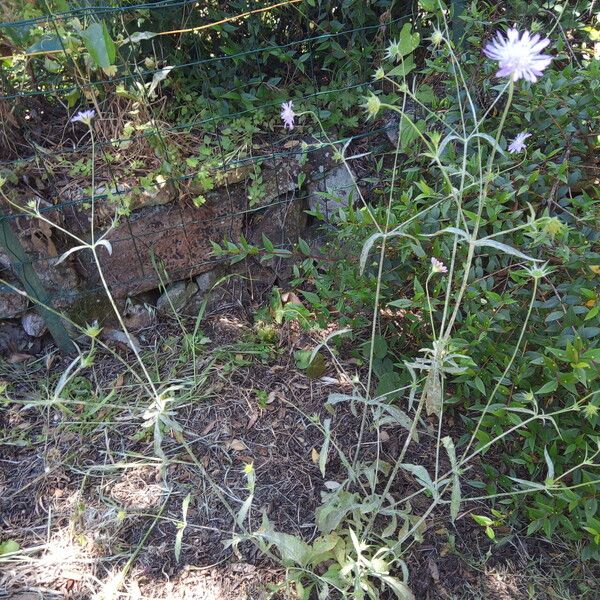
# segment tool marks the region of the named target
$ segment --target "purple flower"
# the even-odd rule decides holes
[[[518,153],[523,151],[526,147],[525,140],[533,134],[528,133],[524,131],[518,134],[512,141],[508,147],[508,153]]]
[[[293,110],[293,101],[282,103],[281,108],[281,117],[284,124],[284,128],[291,130],[293,130],[294,126],[294,119],[296,115]]]
[[[431,261],[432,269],[433,273],[447,273],[448,271],[447,267],[445,266],[443,262],[434,257],[431,257]]]
[[[87,110],[81,111],[74,115],[70,120],[73,123],[77,122],[81,122],[89,126],[92,120],[96,114],[94,109]]]
[[[531,36],[529,31],[524,31],[521,35],[515,27],[508,30],[506,39],[500,31],[494,40],[485,46],[483,51],[487,57],[498,61],[500,67],[496,74],[497,77],[510,76],[513,82],[523,78],[531,82],[535,82],[552,60],[552,57],[540,53],[551,41],[546,38],[541,39],[538,34]]]

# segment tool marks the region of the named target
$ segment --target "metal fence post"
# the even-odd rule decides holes
[[[67,331],[58,314],[52,310],[52,304],[49,296],[38,277],[27,254],[21,244],[17,236],[12,229],[7,218],[0,211],[0,246],[5,249],[10,259],[13,270],[21,282],[25,291],[36,303],[36,309],[44,320],[52,337],[60,349],[67,354],[75,352],[75,347],[67,332]]]

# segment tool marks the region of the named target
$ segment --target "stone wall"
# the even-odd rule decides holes
[[[238,240],[242,234],[252,243],[260,244],[264,233],[275,245],[291,245],[302,235],[307,223],[306,209],[318,209],[325,213],[336,207],[336,200],[323,198],[318,192],[327,192],[347,203],[352,181],[343,165],[333,164],[328,149],[309,152],[307,160],[300,160],[301,154],[266,159],[261,163],[262,193],[258,202],[248,200],[249,175],[254,171],[254,163],[217,173],[214,189],[203,193],[207,201],[200,207],[181,199],[184,191],[188,197],[195,192],[193,182],[177,187],[170,184],[136,193],[121,183],[116,190],[107,182],[98,184],[94,226],[96,237],[104,234],[114,215],[115,203],[106,202],[105,191],[131,195],[133,211],[105,236],[112,243],[112,256],[102,247],[98,251],[103,272],[114,296],[123,299],[157,288],[166,277],[170,283],[194,278],[216,268],[210,241]],[[60,309],[81,305],[80,297],[100,289],[101,282],[90,251],[80,251],[57,266],[58,257],[69,248],[69,240],[48,225],[24,217],[11,221],[22,244],[34,262],[36,272]],[[85,195],[82,190],[69,191],[62,200],[69,206],[60,210],[50,210],[47,217],[80,237],[89,239],[91,214],[90,206],[76,201]],[[23,296],[0,290],[0,319],[21,317],[27,312],[29,303]],[[0,277],[19,285],[11,273],[9,257],[0,249]],[[296,189],[300,173],[305,174],[302,189]],[[3,207],[5,213],[11,208]]]

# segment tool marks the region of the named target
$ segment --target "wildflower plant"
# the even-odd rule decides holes
[[[394,581],[380,580],[402,598],[413,598],[408,573],[402,559],[404,552],[423,531],[432,513],[446,509],[453,523],[469,501],[492,501],[510,496],[571,495],[581,486],[571,481],[571,473],[591,487],[599,485],[600,479],[589,471],[597,466],[598,451],[586,454],[558,473],[556,450],[543,449],[545,477],[509,477],[513,492],[499,492],[495,486],[480,482],[488,493],[475,496],[463,479],[472,462],[517,433],[525,438],[540,429],[560,437],[559,420],[580,412],[588,419],[597,419],[599,389],[582,394],[573,386],[572,399],[563,406],[541,406],[538,391],[519,390],[520,360],[536,309],[540,304],[539,290],[554,274],[545,259],[510,241],[530,239],[544,231],[549,215],[536,216],[531,204],[524,206],[522,224],[503,227],[500,219],[490,219],[506,179],[505,172],[515,168],[508,155],[522,153],[533,134],[524,130],[505,145],[505,128],[512,119],[514,93],[528,94],[531,86],[540,86],[553,57],[544,53],[552,44],[550,39],[513,27],[482,46],[482,55],[498,63],[495,75],[501,80],[487,106],[478,106],[441,14],[442,24],[431,36],[433,50],[450,62],[450,76],[456,92],[458,118],[445,120],[431,109],[405,67],[412,59],[399,39],[389,43],[384,62],[374,73],[373,84],[391,86],[393,95],[370,92],[363,105],[368,121],[387,111],[398,113],[399,129],[388,202],[379,211],[363,203],[364,222],[376,231],[364,242],[358,269],[375,277],[374,301],[367,355],[368,375],[351,395],[331,394],[329,405],[347,402],[363,412],[356,450],[350,457],[337,450],[348,469],[348,478],[322,494],[323,504],[317,512],[317,525],[324,536],[342,536],[353,550],[350,562],[339,561],[322,577],[311,570],[310,547],[304,560],[287,562],[291,577],[326,598],[331,587],[353,597],[379,597],[373,582],[378,576],[371,563],[365,562],[351,583],[346,579],[369,549]],[[423,317],[429,321],[429,344],[421,348],[417,357],[403,362],[404,370],[391,394],[380,394],[375,384],[376,346],[382,346],[378,323],[384,286],[389,297],[391,285],[383,281],[383,268],[392,245],[426,257],[424,245],[434,245],[435,256],[430,255],[424,285],[415,283],[424,295]],[[473,279],[481,276],[484,257],[498,265],[503,257],[510,277],[519,283],[518,292],[526,309],[523,321],[518,324],[510,352],[492,378],[489,388],[477,374],[481,357],[472,353],[456,332],[471,316],[464,307],[476,298]],[[434,170],[440,184],[434,188],[424,177],[411,179],[420,193],[405,195],[416,204],[412,216],[399,222],[394,213],[394,199],[398,193],[398,155],[420,146],[429,171]],[[447,388],[470,381],[483,398],[476,408],[476,417],[464,416],[471,428],[462,438],[444,434],[444,417],[452,396]],[[395,464],[388,464],[377,455],[375,460],[364,458],[361,449],[370,426],[379,434],[383,415],[393,415],[392,422],[405,432]],[[425,415],[434,421],[433,465],[405,463]],[[417,490],[400,496],[393,494],[400,473],[413,478]],[[270,531],[270,540],[288,558],[290,540]],[[425,494],[431,504],[418,515],[413,512],[410,499]],[[427,116],[418,122],[404,109],[408,103],[418,106]],[[332,149],[346,165],[350,158],[332,141]],[[499,414],[506,415],[506,427],[489,427]],[[593,350],[585,355],[597,366],[600,356]],[[389,306],[405,306],[400,299],[390,302]],[[483,306],[490,293],[479,299]],[[573,347],[570,357],[580,356]]]

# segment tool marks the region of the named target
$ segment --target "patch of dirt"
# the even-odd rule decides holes
[[[311,540],[318,534],[314,521],[324,482],[315,459],[323,444],[323,435],[315,423],[331,417],[332,441],[349,457],[354,453],[362,420],[343,402],[330,411],[325,403],[331,392],[349,394],[353,390],[349,377],[361,375],[349,357],[329,361],[320,379],[312,379],[295,365],[294,350],[313,348],[319,338],[288,325],[279,329],[273,342],[260,341],[250,323],[236,314],[218,314],[205,321],[195,354],[182,350],[181,331],[172,322],[159,324],[144,339],[144,359],[156,377],[176,387],[159,386],[165,403],[156,406],[119,359],[99,352],[93,367],[81,371],[73,386],[67,386],[57,401],[51,393],[69,361],[61,359],[0,367],[0,377],[8,386],[9,397],[0,416],[0,541],[15,540],[23,552],[5,560],[0,571],[0,598],[97,598],[104,597],[237,600],[266,600],[273,586],[283,583],[285,572],[247,540],[231,545],[232,536],[257,531],[265,514],[275,529]],[[406,556],[412,590],[418,600],[450,599],[529,600],[526,580],[519,574],[530,561],[544,556],[543,547],[527,547],[515,537],[503,547],[488,540],[466,511],[453,526],[443,510],[433,515],[420,543],[412,546]],[[374,456],[378,443],[382,460],[395,463],[407,433],[399,427],[385,426],[379,440],[368,428],[364,448]],[[434,432],[433,421],[403,461],[434,469],[429,437]],[[256,484],[252,505],[242,527],[235,517],[249,494],[244,468],[253,464]],[[346,470],[337,454],[330,450],[325,480],[336,483],[346,478]],[[416,489],[412,478],[400,476],[392,491],[398,497]],[[421,495],[412,500],[416,514],[430,502]],[[457,438],[459,425],[450,419],[445,424]],[[155,427],[157,413],[163,426]]]

